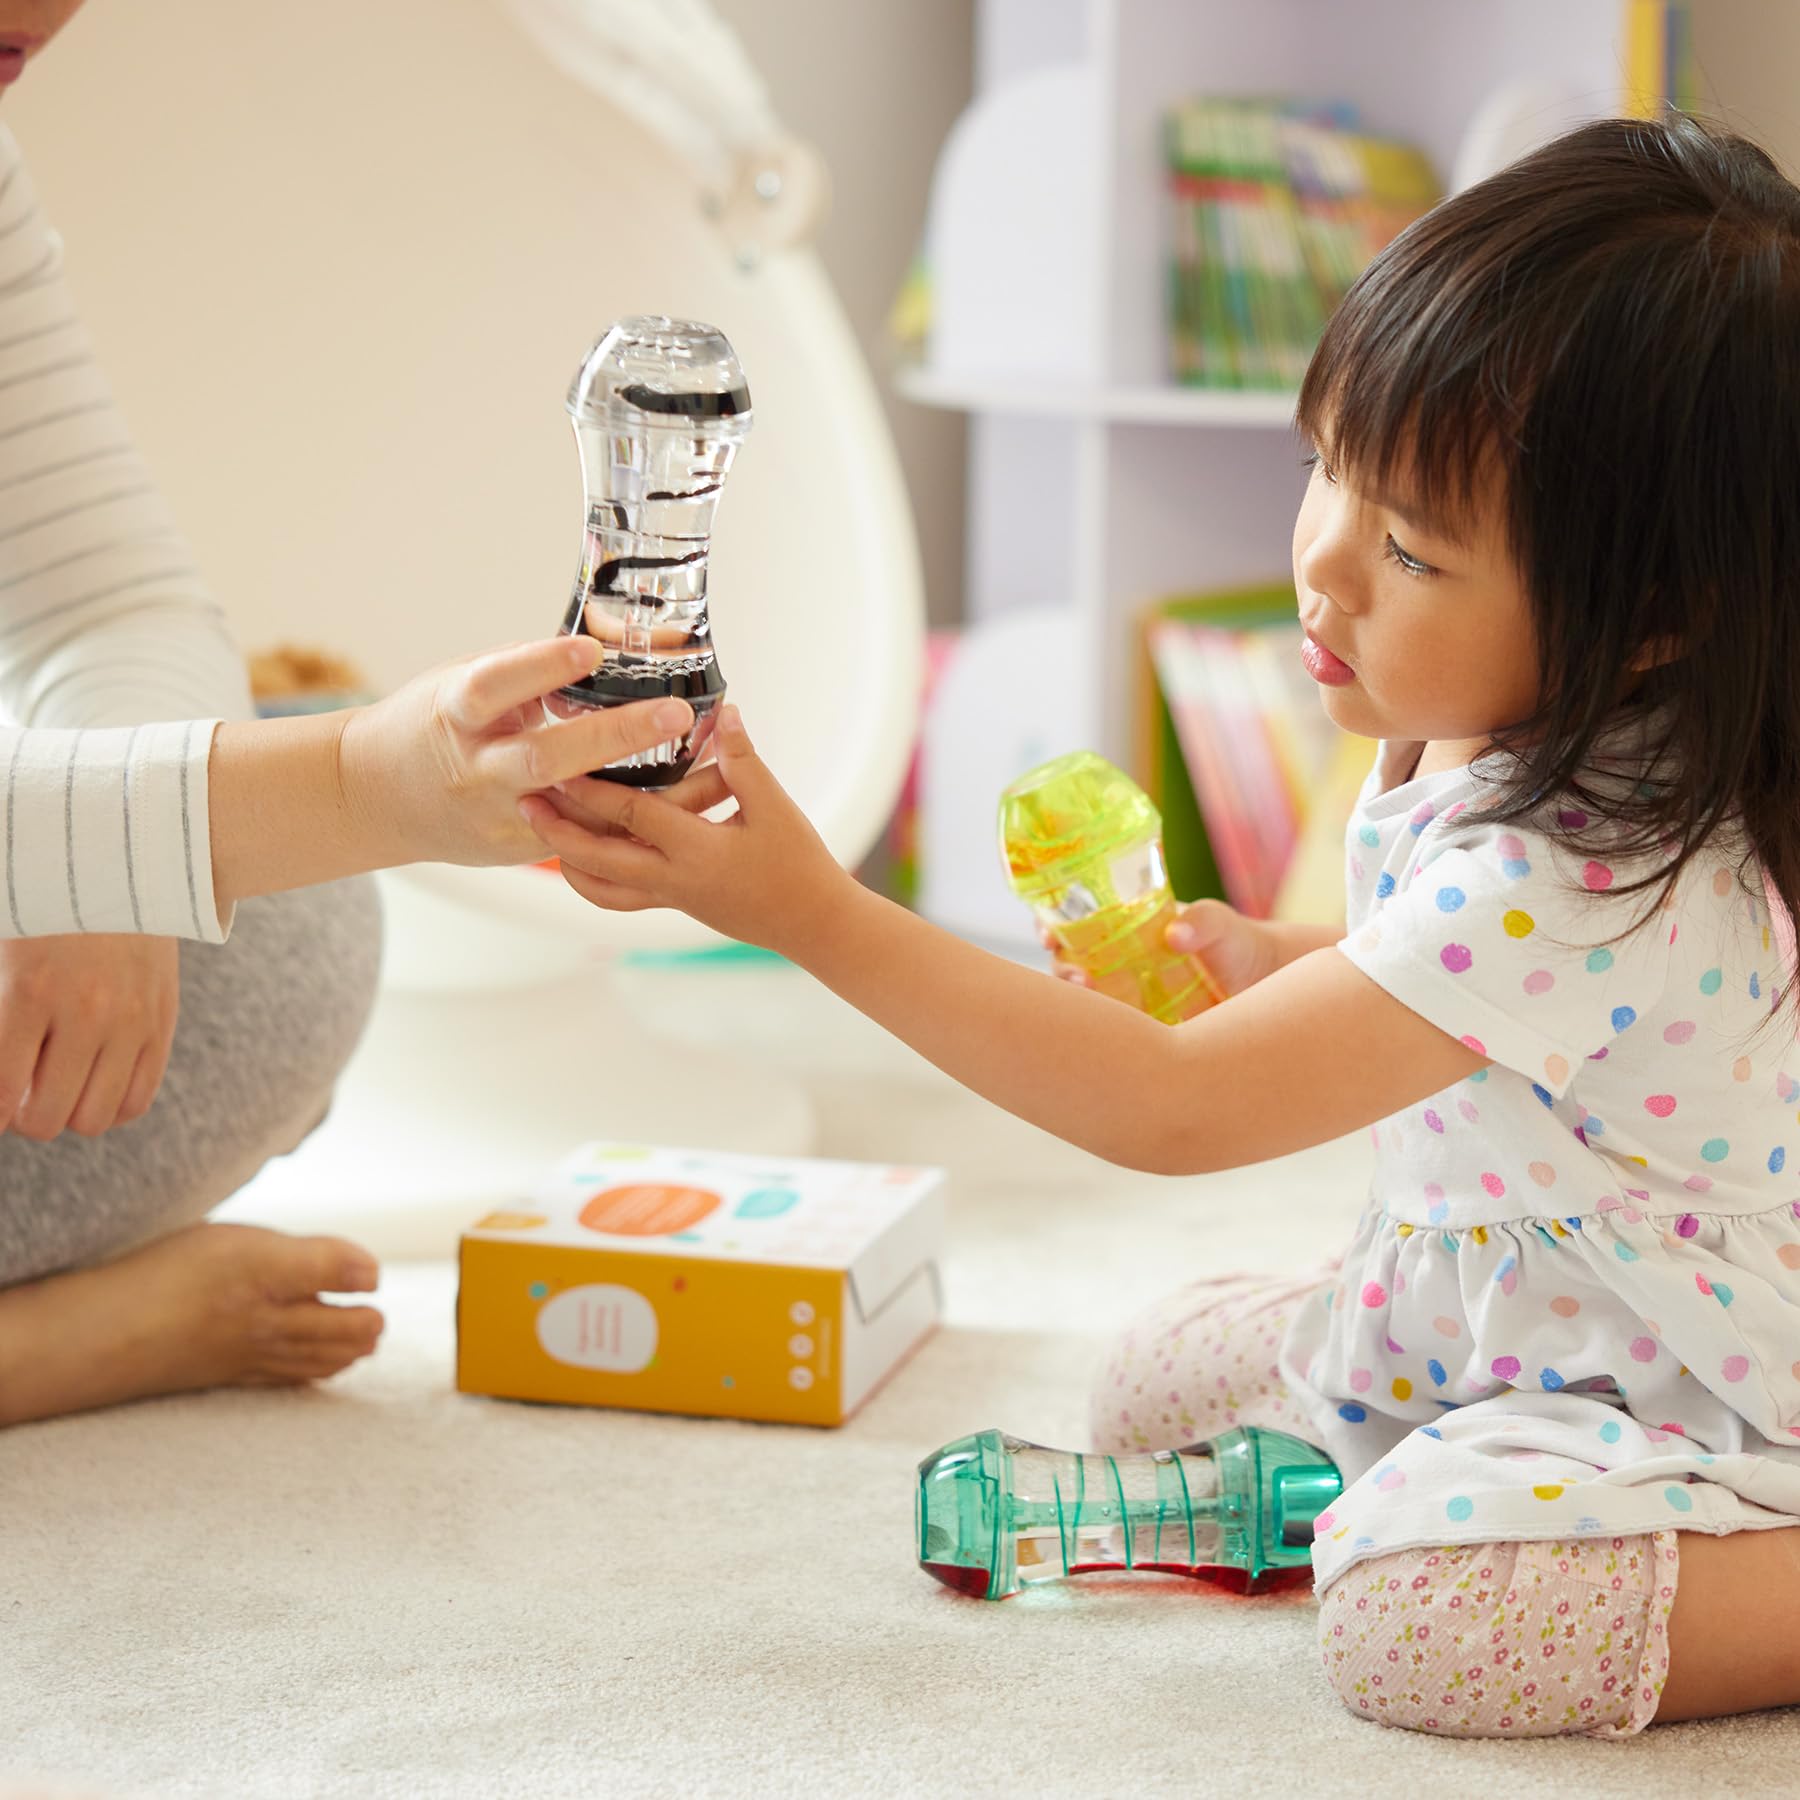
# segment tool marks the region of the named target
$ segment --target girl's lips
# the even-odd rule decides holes
[[[16,80],[23,71],[26,61],[26,51],[15,45],[0,45],[0,85],[9,85]]]
[[[1308,635],[1303,640],[1301,659],[1308,673],[1320,684],[1330,686],[1346,685],[1356,679],[1354,671],[1332,652]]]

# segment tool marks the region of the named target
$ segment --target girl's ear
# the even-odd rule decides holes
[[[1685,646],[1680,638],[1673,636],[1661,636],[1647,640],[1633,656],[1628,665],[1630,673],[1643,674],[1676,661],[1684,654]]]

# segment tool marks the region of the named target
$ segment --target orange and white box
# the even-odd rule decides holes
[[[830,1426],[841,1424],[936,1323],[940,1308],[945,1215],[940,1170],[593,1143],[568,1158],[531,1199],[483,1218],[460,1239],[457,1386],[463,1392],[503,1397]]]

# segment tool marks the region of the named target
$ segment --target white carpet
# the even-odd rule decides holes
[[[1247,1600],[1160,1578],[1066,1585],[992,1606],[951,1596],[913,1568],[910,1511],[914,1463],[943,1440],[992,1423],[1058,1445],[1080,1442],[1093,1337],[1190,1273],[1309,1261],[1349,1230],[1364,1163],[1354,1143],[1229,1177],[1179,1182],[1117,1174],[945,1087],[858,1079],[816,1084],[828,1154],[947,1163],[953,1176],[949,1322],[846,1429],[833,1433],[512,1405],[450,1392],[452,1272],[447,1263],[392,1267],[381,1294],[391,1325],[377,1357],[323,1391],[197,1396],[29,1428],[0,1439],[0,1771],[69,1792],[114,1797],[714,1795],[1262,1795],[1493,1791],[1522,1796],[1794,1793],[1800,1711],[1660,1730],[1637,1742],[1444,1743],[1355,1723],[1330,1697],[1316,1669],[1309,1595]]]

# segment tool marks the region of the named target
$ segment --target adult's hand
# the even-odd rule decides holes
[[[542,698],[592,672],[603,650],[592,637],[576,636],[524,644],[476,656],[417,678],[388,698],[351,717],[343,737],[347,787],[385,826],[390,842],[409,851],[403,859],[500,865],[541,858],[543,848],[517,809],[522,796],[554,787],[685,733],[695,716],[686,701],[665,699],[607,708],[568,707],[553,721],[546,720]]]
[[[419,677],[371,707],[309,718],[225,723],[215,737],[210,769],[210,833],[216,897],[223,915],[238,899],[422,860],[488,866],[541,859],[544,848],[518,809],[521,800],[684,734],[694,718],[686,701],[664,699],[606,708],[580,708],[547,722],[542,700],[591,673],[604,653],[598,641],[580,635],[522,644],[465,659]]]
[[[160,1088],[174,1038],[179,1002],[179,946],[171,939],[99,934],[0,940],[0,1128],[43,1143],[69,1130],[91,1138],[144,1116]]]

